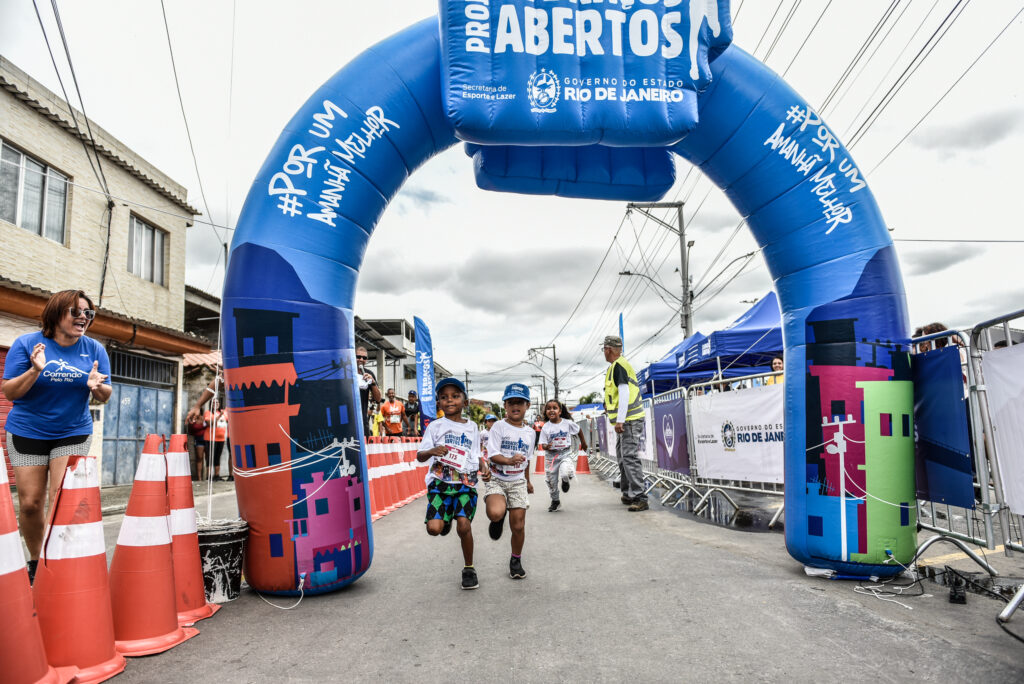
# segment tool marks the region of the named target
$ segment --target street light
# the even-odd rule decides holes
[[[657,281],[645,274],[628,271],[622,271],[617,274],[623,276],[636,276],[641,277],[649,281],[658,287],[676,301],[681,303],[682,300],[676,295],[663,286]]]

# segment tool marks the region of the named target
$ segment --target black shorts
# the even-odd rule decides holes
[[[7,432],[7,445],[9,457],[12,465],[17,467],[30,466],[46,466],[50,460],[77,454],[83,455],[87,454],[91,445],[92,434],[78,435],[55,439],[37,439],[18,436]]]

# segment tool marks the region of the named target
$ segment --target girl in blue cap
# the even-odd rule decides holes
[[[529,504],[527,495],[533,493],[529,464],[534,448],[534,431],[524,420],[530,399],[528,386],[520,383],[512,383],[505,388],[503,399],[506,417],[492,426],[488,440],[488,457],[493,477],[485,483],[485,498],[487,515],[490,520],[489,533],[493,540],[500,539],[504,525],[504,519],[508,514],[511,539],[510,578],[521,579],[526,576],[521,560],[522,549],[525,541],[525,517]]]
[[[479,585],[473,562],[474,547],[471,524],[477,508],[477,493],[476,486],[478,475],[486,482],[490,479],[489,467],[481,454],[479,429],[475,423],[461,417],[467,402],[465,386],[457,378],[447,377],[437,383],[435,395],[443,417],[433,421],[426,428],[417,453],[418,462],[429,462],[426,476],[427,496],[426,530],[431,536],[448,535],[454,519],[464,557],[464,567],[462,571],[462,589],[476,589]]]

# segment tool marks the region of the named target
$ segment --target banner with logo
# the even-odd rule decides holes
[[[685,396],[680,396],[670,400],[655,403],[653,411],[654,432],[656,436],[657,450],[657,461],[659,468],[685,474],[690,474],[690,464],[687,446],[687,431],[685,409]]]
[[[718,52],[728,46],[733,38],[729,0],[517,0],[440,0],[443,99],[448,116],[460,140],[491,145],[581,145],[634,146],[641,137],[647,146],[670,145],[684,137],[697,123],[696,95],[710,83],[709,51]]]
[[[1024,452],[1019,448],[1024,441],[1024,402],[1022,398],[1022,379],[1024,375],[1024,345],[1018,344],[985,353],[983,357],[983,370],[994,434],[994,438],[1006,504],[1013,513],[1024,516]]]
[[[607,456],[613,456],[610,452],[609,443],[607,433],[608,420],[606,415],[601,415],[596,420],[596,427],[598,439],[599,452]]]
[[[771,483],[782,483],[784,479],[784,430],[783,423],[784,385],[771,385],[735,391],[716,393],[695,397],[690,402],[691,417],[697,476],[704,478]]]
[[[432,354],[432,341],[428,326],[418,317],[414,317],[417,385],[421,408],[420,412],[421,430],[425,428],[436,416],[436,398],[434,392],[434,366]]]

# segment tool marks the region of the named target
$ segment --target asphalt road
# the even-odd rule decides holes
[[[969,593],[967,605],[950,605],[946,589],[924,582],[925,596],[898,597],[898,604],[855,592],[856,583],[809,578],[787,554],[780,534],[742,532],[703,523],[665,509],[630,514],[618,501],[618,492],[595,476],[582,476],[563,500],[563,510],[548,514],[546,488],[539,481],[527,519],[524,581],[508,578],[509,533],[496,542],[489,539],[482,510],[474,525],[479,590],[460,590],[461,556],[456,535],[433,539],[424,533],[422,499],[379,520],[374,527],[375,554],[369,573],[348,588],[328,595],[306,598],[290,610],[274,608],[294,605],[296,599],[261,597],[249,589],[211,618],[197,624],[201,635],[161,655],[131,659],[119,681],[132,682],[496,681],[503,682],[603,681],[678,682],[965,681],[1016,682],[1024,681],[1024,646],[1003,633],[994,621],[1003,603]],[[234,514],[233,495],[214,495],[214,516]],[[104,519],[109,543],[114,544],[120,515]],[[1024,615],[1017,615],[1010,625],[1023,633]]]

